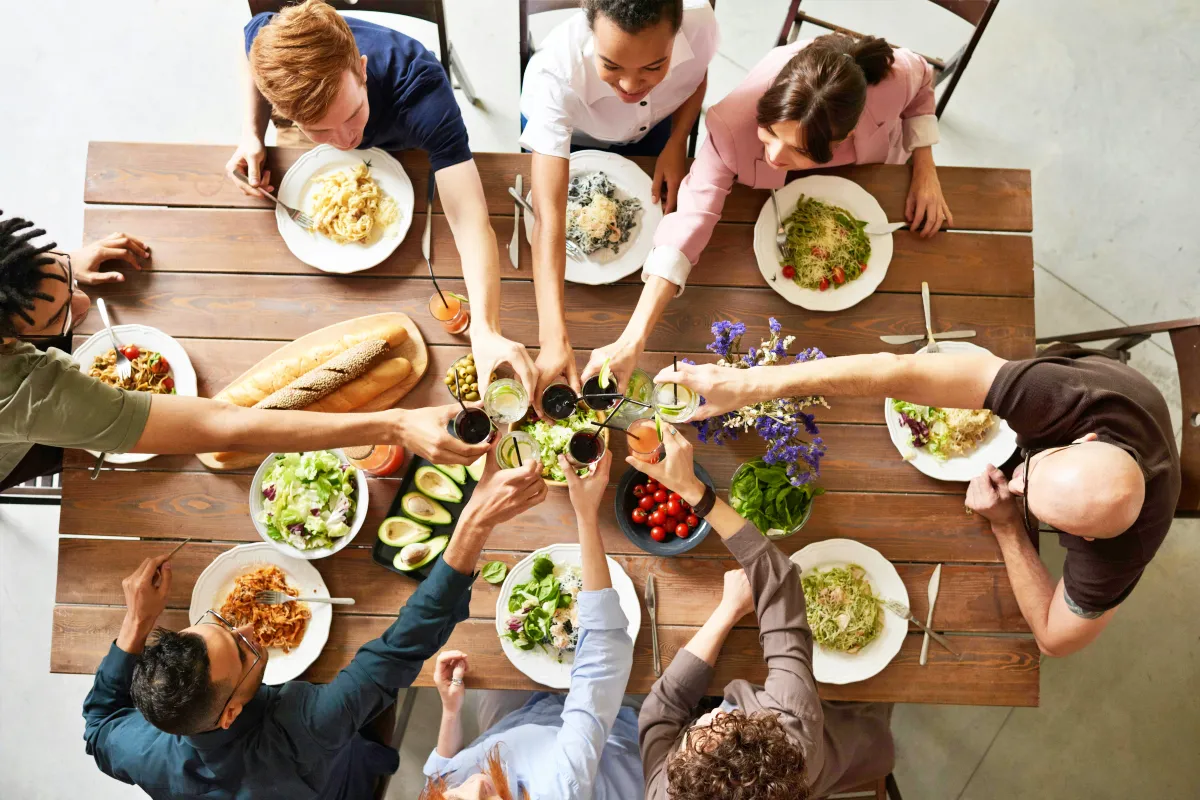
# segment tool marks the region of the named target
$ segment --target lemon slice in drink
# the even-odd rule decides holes
[[[610,365],[611,359],[607,357],[602,364],[602,366],[598,376],[598,381],[601,389],[608,389],[612,378]]]

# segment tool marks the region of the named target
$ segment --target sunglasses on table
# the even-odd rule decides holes
[[[239,631],[236,626],[214,610],[208,609],[193,625],[210,624],[222,627],[235,637],[235,643],[238,643],[239,651],[243,644],[254,656],[254,660],[236,684],[221,708],[215,720],[219,721],[229,703],[247,677],[252,673],[262,658],[262,651],[256,646]]]
[[[19,336],[22,340],[34,342],[39,341],[49,341],[61,338],[67,335],[71,331],[73,320],[73,314],[71,304],[71,299],[78,288],[78,284],[73,275],[73,269],[69,254],[55,251],[46,251],[51,254],[65,259],[66,264],[63,268],[69,292],[63,309],[59,312],[62,316],[62,323],[61,330],[56,333],[48,333]]]

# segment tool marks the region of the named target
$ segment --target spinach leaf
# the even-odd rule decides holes
[[[508,567],[504,562],[498,561],[492,561],[485,563],[480,573],[486,582],[494,585],[502,583],[507,575]],[[510,606],[512,599],[510,596]]]
[[[544,556],[539,556],[533,563],[531,571],[531,576],[534,581],[540,581],[547,576],[552,575],[554,567],[552,560]]]

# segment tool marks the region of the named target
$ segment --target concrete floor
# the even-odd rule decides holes
[[[1200,112],[1195,43],[1200,40],[1200,3],[1166,0],[1133,8],[1121,0],[1004,0],[944,116],[935,157],[940,164],[1020,167],[1033,169],[1038,333],[1042,335],[1200,315],[1200,280],[1189,182],[1200,172]],[[899,784],[909,799],[1190,797],[1200,796],[1200,648],[1192,609],[1200,598],[1193,576],[1200,567],[1200,524],[1178,522],[1159,556],[1099,642],[1080,655],[1044,663],[1040,709],[900,706],[895,715]],[[237,61],[246,5],[238,0],[187,4],[137,0],[91,3],[47,0],[37,3],[0,3],[8,44],[0,50],[5,125],[0,130],[0,209],[33,218],[67,248],[80,242],[86,141],[93,139],[234,143],[240,129]],[[141,793],[100,775],[82,751],[80,705],[91,679],[46,673],[55,580],[57,510],[0,509],[0,792],[3,798],[129,798]],[[466,109],[472,144],[477,150],[515,150],[517,131],[517,19],[513,0],[447,0],[451,35],[487,110]],[[808,1],[809,13],[937,55],[949,55],[966,37],[965,25],[921,0]],[[709,98],[722,97],[773,42],[787,0],[719,0],[723,47],[711,70]],[[437,695],[423,691],[391,797],[415,797],[436,726]],[[1135,364],[1153,379],[1177,408],[1178,388],[1168,342],[1156,340],[1138,349]],[[1041,550],[1057,570],[1063,554],[1051,536]],[[404,27],[424,41],[433,41],[431,28]]]

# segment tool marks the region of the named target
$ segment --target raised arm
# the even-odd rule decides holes
[[[990,386],[1005,361],[988,352],[967,354],[899,355],[884,353],[844,356],[779,366],[761,367],[748,370],[732,370],[711,364],[699,365],[681,364],[678,369],[665,368],[655,378],[655,382],[676,382],[700,393],[707,402],[697,412],[698,419],[715,416],[746,405],[778,397],[815,395],[836,396],[889,396],[920,404],[972,409],[982,408]]]
[[[267,191],[274,191],[269,170],[263,170],[266,154],[264,139],[270,116],[270,104],[259,91],[253,77],[248,59],[242,57],[241,62],[242,84],[243,124],[238,146],[226,165],[226,172],[243,193],[253,196],[258,193],[233,177],[233,171],[242,170],[247,175],[252,186],[258,186]]]

